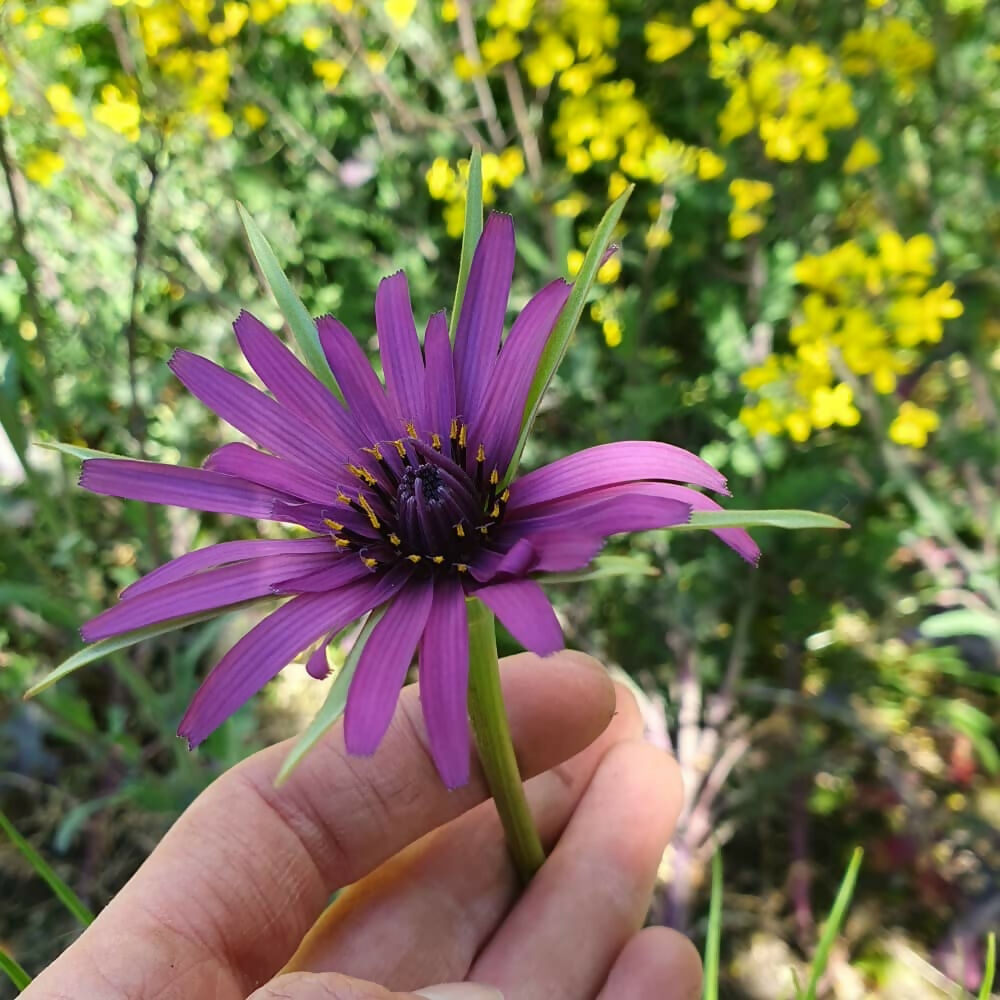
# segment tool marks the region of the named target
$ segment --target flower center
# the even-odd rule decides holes
[[[454,420],[446,446],[436,433],[424,441],[409,423],[409,438],[374,444],[346,468],[358,482],[357,488],[341,490],[337,499],[350,510],[333,514],[326,522],[338,547],[354,552],[373,570],[404,559],[426,568],[464,572],[502,520],[509,491],[499,492],[498,469],[486,474],[486,455],[482,446],[472,455],[466,445],[467,428]]]

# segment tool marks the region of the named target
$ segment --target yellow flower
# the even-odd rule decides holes
[[[304,47],[310,51],[314,51],[318,50],[330,34],[326,28],[317,26],[310,26],[302,32],[301,40]]]
[[[848,174],[858,173],[881,162],[881,153],[876,145],[863,136],[855,140],[844,162],[843,167],[844,172]]]
[[[65,28],[69,26],[71,19],[69,10],[64,6],[53,6],[44,8],[40,13],[40,18],[43,24],[49,27],[58,28]]]
[[[672,58],[690,46],[694,40],[694,33],[690,28],[677,26],[666,20],[658,20],[645,23],[644,30],[645,38],[648,44],[647,57],[651,62],[663,62]]]
[[[730,237],[735,240],[741,240],[762,230],[765,224],[764,217],[756,213],[749,213],[734,211],[729,215],[729,229]]]
[[[648,249],[664,249],[670,245],[673,241],[673,236],[671,231],[663,226],[654,224],[645,234],[644,241]]]
[[[610,348],[616,348],[621,344],[623,337],[623,331],[620,321],[614,318],[608,318],[602,324],[602,330],[606,344]]]
[[[697,154],[698,158],[698,165],[697,170],[699,179],[706,181],[711,180],[721,175],[726,170],[726,161],[709,149],[699,149]]]
[[[621,260],[619,254],[615,253],[605,261],[603,265],[598,269],[597,276],[598,281],[605,284],[609,284],[615,282],[620,276],[622,268]]]
[[[854,426],[860,421],[860,414],[853,403],[853,392],[847,384],[841,383],[832,388],[818,387],[811,397],[810,419],[815,428],[822,429],[837,424],[844,426]]]
[[[799,411],[795,411],[788,414],[784,420],[784,429],[793,440],[799,443],[806,441],[810,436],[812,428],[808,415],[804,412]]]
[[[92,109],[94,119],[119,134],[134,142],[139,140],[140,133],[139,125],[141,118],[141,112],[136,95],[132,93],[123,93],[116,85],[108,84],[101,89],[101,102]]]
[[[225,138],[232,134],[233,128],[233,123],[231,117],[220,109],[216,109],[209,112],[206,116],[206,121],[209,129],[216,138]]]
[[[487,20],[491,27],[497,29],[505,26],[517,32],[523,31],[530,26],[534,7],[534,0],[494,0],[487,13]]]
[[[267,113],[261,108],[254,104],[247,104],[242,109],[242,114],[245,121],[251,128],[256,130],[262,128],[268,119]]]
[[[508,29],[502,29],[496,35],[484,39],[480,47],[481,53],[488,68],[492,68],[507,62],[513,61],[521,52],[521,44],[516,35]]]
[[[567,257],[567,272],[570,277],[576,277],[581,270],[585,255],[581,250],[573,249],[568,252]]]
[[[743,10],[758,13],[766,13],[773,9],[777,0],[735,0],[737,6]]]
[[[384,0],[384,9],[386,14],[395,27],[399,30],[404,29],[411,19],[416,7],[416,0]]]
[[[46,99],[55,114],[55,120],[58,125],[66,129],[76,137],[82,137],[87,133],[83,118],[75,109],[73,96],[67,85],[56,83],[48,86],[45,92]]]
[[[583,212],[587,203],[584,197],[579,194],[575,193],[565,198],[558,200],[553,205],[553,212],[557,217],[570,218],[575,218]]]
[[[525,164],[524,155],[519,147],[509,147],[496,158],[496,179],[501,187],[508,188],[512,186],[518,177],[522,176],[525,170]]]
[[[733,200],[734,209],[738,212],[748,212],[760,205],[770,200],[773,194],[773,186],[767,182],[742,178],[736,178],[729,183],[729,193]]]
[[[574,52],[561,35],[550,32],[542,36],[538,47],[522,59],[522,64],[532,85],[540,89],[551,85],[557,73],[567,70],[574,62]]]
[[[334,90],[342,78],[346,68],[344,64],[337,60],[331,59],[321,59],[315,61],[312,68],[315,75],[323,81],[327,90]]]
[[[474,63],[463,53],[459,53],[455,55],[453,62],[453,67],[457,77],[462,80],[469,80],[484,74],[484,66],[480,63]]]
[[[28,179],[44,187],[49,187],[54,177],[65,169],[65,161],[62,156],[55,152],[47,150],[39,150],[26,161],[24,172]]]
[[[457,175],[446,158],[439,157],[434,160],[425,177],[431,197],[437,200],[449,200],[457,194],[459,188]]]
[[[709,0],[695,7],[692,12],[691,21],[694,26],[700,28],[706,28],[709,38],[713,41],[725,41],[744,20],[743,14],[729,5],[725,0]]]
[[[608,192],[608,196],[612,201],[616,200],[627,189],[629,181],[622,173],[615,171],[609,179]]]
[[[456,0],[443,0],[440,10],[442,20],[447,23],[451,23],[456,21],[458,16],[458,8]]]
[[[938,415],[932,411],[918,406],[910,401],[905,401],[901,404],[898,414],[889,427],[889,436],[894,443],[919,449],[926,445],[929,433],[938,429],[940,422]]]

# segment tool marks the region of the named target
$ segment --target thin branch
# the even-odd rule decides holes
[[[483,119],[492,144],[499,150],[506,144],[506,138],[498,117],[496,106],[487,81],[483,75],[477,73],[473,78],[472,82]],[[476,36],[474,20],[469,0],[458,0],[457,7],[459,33],[463,54],[473,67],[477,67],[481,62],[481,57]]]

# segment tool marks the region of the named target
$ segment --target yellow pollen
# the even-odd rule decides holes
[[[499,481],[499,476],[498,471],[495,467],[490,474],[490,485],[496,486]]]
[[[496,518],[500,516],[500,507],[499,503],[495,503],[490,513],[489,517]]]
[[[343,503],[347,505],[351,505],[351,498],[342,491],[338,490],[338,493],[337,497],[338,501]]]
[[[459,524],[455,525],[455,532],[459,538],[465,538],[465,531],[463,526],[460,522]]]
[[[460,446],[464,448],[467,442],[467,425],[462,424],[460,428],[459,433],[458,442]]]
[[[415,564],[419,563],[421,560],[421,556],[417,554],[411,554],[407,556],[408,560]]]
[[[400,546],[401,540],[399,536],[395,533],[391,533],[388,537],[388,539],[393,546],[396,547]]]
[[[442,447],[442,442],[440,436],[436,433],[432,433],[431,438],[432,447],[436,450],[441,451]]]
[[[489,529],[489,525],[481,525],[477,529],[484,535],[488,534]]]
[[[377,567],[378,563],[377,559],[371,557],[367,557],[362,559],[363,562],[368,568],[373,569]]]
[[[418,436],[414,423],[412,421],[408,421],[405,425],[406,432],[411,439],[416,439]]]
[[[377,530],[380,528],[380,522],[366,497],[359,495],[358,501],[367,515],[372,526]]]
[[[373,475],[367,470],[354,464],[349,464],[347,467],[352,474],[363,481],[368,485],[374,485],[376,481]]]
[[[339,538],[334,541],[337,547],[345,548],[350,546],[351,542],[347,539]]]
[[[459,434],[457,418],[453,418],[450,426],[449,437],[453,440],[457,439]]]
[[[378,444],[374,444],[371,448],[363,448],[362,450],[370,454],[378,461],[382,461],[383,457],[381,450]]]
[[[455,564],[455,568],[458,572],[463,573],[467,572],[469,568],[467,564],[460,563]]]
[[[332,530],[332,531],[337,532],[344,530],[344,525],[340,523],[327,518],[324,520],[324,524]]]
[[[504,490],[500,497],[501,502],[505,503],[509,500],[510,492],[509,488]]]
[[[486,458],[484,444],[480,443],[477,450],[476,459],[477,463],[484,463]]]
[[[432,557],[432,561],[436,564],[440,564],[444,562],[444,557],[440,555]]]
[[[393,443],[401,459],[406,457],[405,447],[402,440],[397,440],[393,442]]]

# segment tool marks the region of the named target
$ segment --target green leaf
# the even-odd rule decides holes
[[[538,578],[546,583],[570,583],[607,577],[626,576],[660,576],[660,569],[650,564],[646,556],[613,555],[597,556],[587,567],[577,571],[545,574]]]
[[[983,979],[978,996],[978,1000],[989,1000],[992,993],[996,970],[996,932],[991,932],[987,935],[985,965]]]
[[[578,324],[604,255],[611,242],[613,233],[635,185],[630,185],[608,209],[597,228],[567,302],[561,312],[545,347],[529,391],[522,419],[521,430],[516,449],[503,481],[506,486],[513,477],[532,427],[542,397],[563,359]]]
[[[78,651],[62,662],[41,680],[28,689],[23,696],[25,700],[32,698],[82,667],[99,659],[148,639],[165,634],[186,626],[208,620],[247,606],[258,603],[260,599],[253,599],[219,609],[206,611],[174,619],[98,641]]]
[[[129,460],[129,456],[124,456],[88,448],[76,446],[65,442],[47,441],[35,441],[34,443],[42,448],[59,452],[81,460],[94,459],[106,459]]]
[[[925,638],[944,639],[962,636],[977,636],[993,640],[1000,640],[1000,617],[985,611],[970,609],[956,609],[938,614],[924,620],[919,627],[919,631]]]
[[[466,289],[473,256],[483,229],[483,188],[481,158],[480,150],[476,148],[471,152],[466,197],[466,210],[460,257],[458,280],[449,325],[449,337],[454,342],[458,320]]]
[[[286,758],[274,782],[275,786],[282,785],[306,756],[342,715],[346,706],[348,691],[363,650],[372,632],[384,613],[386,605],[382,605],[370,613],[344,664],[334,679],[327,697],[314,718],[300,736]]]
[[[711,892],[704,960],[703,1000],[718,1000],[722,912],[723,879],[721,852],[717,847],[712,858],[712,875]]]
[[[255,258],[300,349],[307,365],[339,398],[343,398],[320,344],[315,322],[295,292],[283,271],[268,241],[249,213],[241,203],[236,204]]]
[[[85,926],[93,922],[94,916],[69,886],[65,884],[29,842],[23,838],[4,813],[0,809],[0,828],[25,858],[36,872],[47,884],[63,905]]]
[[[851,526],[843,521],[830,515],[804,510],[722,510],[718,511],[694,511],[689,522],[674,526],[668,530],[713,529],[735,527],[773,527],[791,530],[812,529],[846,529]]]
[[[0,946],[0,969],[7,977],[18,992],[25,989],[31,984],[31,978],[19,963]]]
[[[829,956],[847,912],[851,900],[864,853],[861,848],[855,848],[850,863],[839,888],[830,914],[825,923],[810,970],[810,978],[801,1000],[816,1000],[816,989],[829,961]]]

